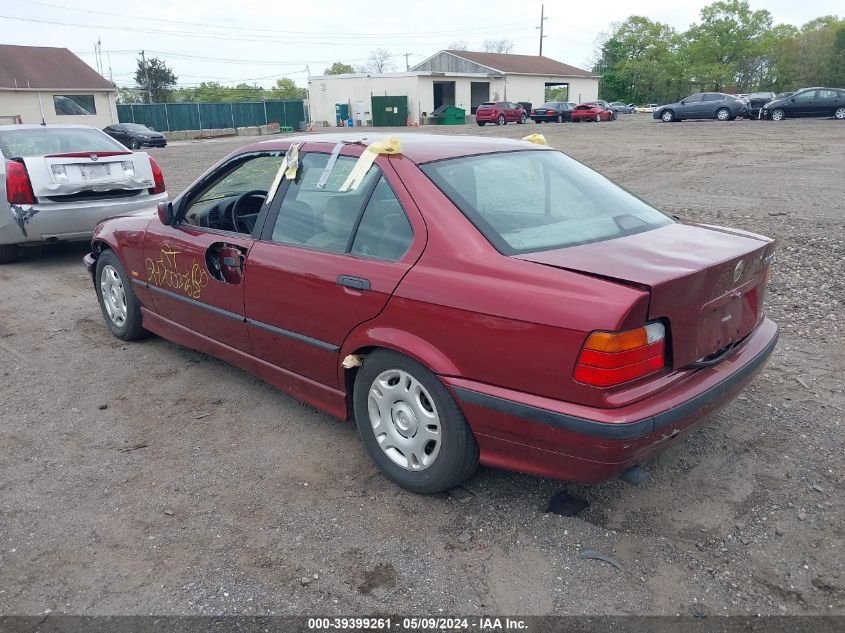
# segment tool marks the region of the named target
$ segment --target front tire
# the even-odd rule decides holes
[[[9,244],[7,245],[0,245],[0,264],[6,264],[11,263],[17,260],[18,256],[18,248],[16,244]]]
[[[776,121],[782,121],[785,117],[785,110],[777,108],[772,111],[770,116],[771,120]]]
[[[717,111],[715,116],[717,120],[722,121],[727,121],[731,119],[731,111],[727,108],[721,108],[717,110]]]
[[[523,113],[520,117],[519,121],[517,122],[520,124],[524,124],[526,121],[527,116]]]
[[[674,122],[675,118],[674,112],[671,110],[665,110],[661,115],[661,120],[666,123]]]
[[[377,350],[367,356],[355,379],[353,403],[354,415],[359,433],[369,454],[381,471],[399,485],[416,493],[431,494],[450,489],[467,479],[477,469],[479,450],[476,440],[455,400],[432,372],[416,361],[391,350]]]
[[[139,302],[132,289],[131,284],[119,259],[111,250],[105,250],[97,259],[95,286],[102,313],[107,326],[115,337],[127,341],[140,339],[147,335],[147,331],[143,328]]]
[[[136,150],[139,148],[139,142],[134,138],[130,138],[128,145],[129,149]]]
[[[558,123],[562,123],[563,121],[563,119],[562,115],[558,115],[556,118],[556,122]]]
[[[498,119],[497,120],[497,125],[502,126],[507,124],[506,119],[504,115],[499,115]]]

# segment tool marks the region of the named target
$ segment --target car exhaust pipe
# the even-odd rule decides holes
[[[618,478],[623,481],[634,486],[638,486],[650,477],[650,473],[644,469],[638,464],[627,469],[620,474]]]

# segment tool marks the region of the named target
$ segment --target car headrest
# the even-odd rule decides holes
[[[323,226],[325,231],[337,237],[347,237],[356,219],[361,201],[359,196],[342,195],[328,199],[322,218]]]

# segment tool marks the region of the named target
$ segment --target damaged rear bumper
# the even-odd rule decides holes
[[[735,398],[765,364],[776,345],[779,330],[772,321],[765,318],[728,359],[713,367],[689,371],[689,377],[655,396],[616,409],[598,409],[504,389],[463,379],[443,377],[443,381],[455,396],[478,440],[482,463],[527,473],[589,483],[595,483],[614,477],[624,470],[664,450],[677,439],[687,434],[711,414]]]
[[[146,208],[155,207],[158,203],[167,199],[167,193],[152,195],[146,195],[128,199],[95,200],[84,203],[52,203],[28,205],[9,205],[7,217],[0,218],[0,244],[17,244],[45,242],[58,240],[65,241],[87,240],[91,237],[96,224],[106,218]]]

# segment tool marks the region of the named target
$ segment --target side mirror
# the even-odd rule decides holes
[[[168,201],[158,203],[158,208],[157,206],[159,220],[163,225],[168,226],[172,225],[174,221],[174,211],[172,202]]]

